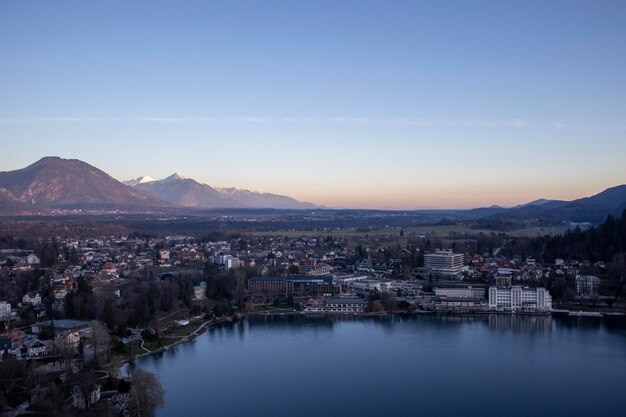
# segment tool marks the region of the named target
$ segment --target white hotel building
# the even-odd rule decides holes
[[[424,255],[424,267],[429,269],[431,273],[435,276],[452,277],[459,278],[463,269],[464,263],[464,255],[454,253],[451,251],[444,251],[440,250],[433,253],[428,253]]]
[[[531,288],[518,286],[514,286],[509,288],[504,288],[490,287],[489,292],[489,309],[500,311],[524,311],[528,312],[541,311],[551,311],[552,307],[552,300],[548,291],[544,288]]]

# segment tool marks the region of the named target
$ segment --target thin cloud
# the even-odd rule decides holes
[[[367,117],[345,116],[318,118],[284,116],[284,117],[235,116],[221,117],[206,116],[198,117],[178,117],[156,116],[126,117],[42,117],[0,118],[0,126],[50,124],[127,123],[130,122],[184,124],[203,123],[226,124],[230,123],[237,124],[323,124],[400,126],[431,128],[461,127],[472,128],[509,128],[526,129],[535,128],[550,129],[591,130],[595,129],[610,130],[626,130],[626,125],[599,125],[566,123],[558,121],[540,121],[520,118],[502,119],[435,119],[404,117],[371,118]]]

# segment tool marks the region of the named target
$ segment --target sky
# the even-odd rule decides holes
[[[0,12],[0,171],[19,169],[49,155],[81,159],[122,180],[148,175],[160,179],[175,172],[214,186],[232,186],[282,194],[331,207],[386,208],[462,208],[497,205],[509,206],[541,198],[571,199],[591,195],[626,181],[626,1],[617,1],[304,1],[109,1],[105,2],[2,0]]]

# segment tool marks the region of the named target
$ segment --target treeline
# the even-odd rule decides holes
[[[620,254],[626,252],[626,210],[624,210],[620,218],[609,215],[604,223],[596,227],[583,231],[578,228],[570,230],[563,234],[554,236],[543,236],[533,239],[529,243],[528,251],[538,259],[550,263],[559,258],[566,260],[570,259],[587,260],[594,262],[602,261],[607,262],[616,262],[616,257],[621,258]]]

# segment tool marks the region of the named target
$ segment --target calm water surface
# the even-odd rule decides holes
[[[522,317],[497,315],[474,317],[435,317],[431,316],[370,318],[309,318],[294,316],[248,318],[241,323],[224,325],[210,330],[192,343],[185,344],[165,353],[138,360],[138,365],[157,374],[166,391],[166,404],[159,416],[256,416],[260,417],[385,416],[626,416],[626,327],[623,322],[608,322],[592,318]]]

